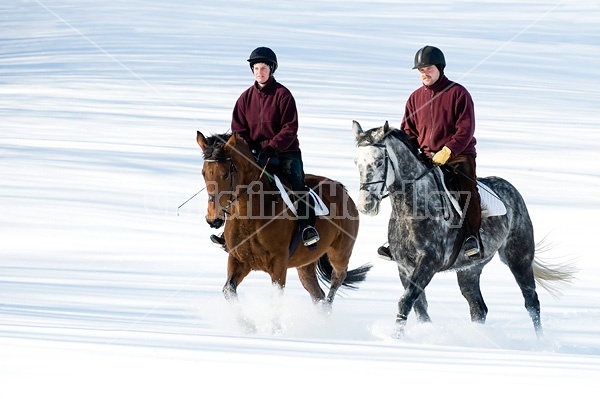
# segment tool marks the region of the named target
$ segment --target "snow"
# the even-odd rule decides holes
[[[557,398],[585,393],[600,378],[600,276],[596,258],[600,205],[600,114],[600,4],[589,1],[369,1],[365,0],[284,2],[227,0],[216,1],[6,0],[0,6],[0,372],[0,398],[59,397],[63,398],[214,397],[224,395],[275,398],[335,395],[355,397],[411,394],[472,397],[512,394]],[[377,217],[363,217],[350,267],[372,262],[374,266],[359,290],[340,292],[329,317],[317,312],[292,269],[283,297],[274,297],[267,274],[252,273],[239,288],[242,310],[258,327],[256,334],[244,334],[220,291],[225,281],[226,254],[209,243],[210,227],[203,221],[207,198],[203,191],[176,212],[180,205],[203,187],[200,150],[195,141],[196,129],[206,134],[227,132],[234,101],[253,81],[245,58],[256,46],[269,45],[279,56],[277,79],[295,94],[300,114],[300,137],[306,171],[338,179],[358,198],[358,173],[354,165],[353,119],[366,128],[400,122],[406,97],[420,84],[411,66],[415,51],[425,44],[437,45],[446,53],[448,76],[468,87],[476,103],[479,176],[502,175],[519,189],[529,206],[538,242],[547,236],[551,246],[545,257],[555,262],[573,260],[580,271],[559,299],[539,288],[545,339],[537,341],[520,293],[508,268],[496,258],[483,270],[482,291],[490,312],[486,325],[473,325],[453,273],[438,274],[427,289],[432,324],[418,324],[411,313],[404,339],[391,339],[397,302],[402,292],[395,265],[376,258],[376,248],[386,240],[388,202]],[[271,332],[272,315],[280,315],[283,329],[278,335]]]

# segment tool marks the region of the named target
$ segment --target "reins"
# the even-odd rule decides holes
[[[451,171],[457,174],[459,174],[468,180],[476,184],[478,183],[477,181],[472,179],[472,178],[456,168],[448,165],[445,167],[452,170]],[[482,189],[484,190],[498,200],[504,203],[500,197],[496,195],[496,193],[492,191],[485,186],[477,185],[477,187]],[[505,206],[509,206],[510,208],[510,205],[505,203]]]
[[[386,194],[387,186],[386,184],[387,180],[388,168],[388,164],[390,164],[395,176],[396,172],[394,164],[391,160],[388,152],[387,145],[377,143],[379,144],[371,144],[372,146],[382,148],[384,149],[384,174],[383,172],[384,179],[382,180],[375,181],[363,183],[359,186],[359,190],[365,190],[368,186],[376,184],[382,184],[382,186],[379,195],[381,199],[385,199],[390,195],[389,190]],[[417,182],[423,178],[434,169],[439,166],[427,167],[427,165],[423,165],[427,168],[423,173],[413,180],[413,184]]]
[[[385,199],[390,195],[389,191],[386,193],[387,186],[386,185],[388,170],[388,163],[391,164],[395,177],[395,170],[393,162],[391,162],[387,147],[387,145],[382,143],[374,143],[369,145],[385,149],[384,150],[384,156],[385,160],[384,169],[383,180],[362,183],[359,187],[360,190],[365,190],[368,186],[376,184],[382,184],[382,186],[379,195],[380,199]],[[439,165],[435,165],[431,167],[426,164],[421,162],[425,167],[427,169],[411,182],[413,184],[421,180],[435,169],[442,167]],[[477,185],[477,181],[468,176],[458,169],[446,165],[446,167],[455,173],[459,174]],[[495,193],[486,187],[484,186],[477,186],[480,187],[499,201],[503,202],[501,198]]]
[[[235,180],[235,176],[237,169],[230,157],[225,159],[208,159],[204,162],[230,162],[230,169],[229,174],[231,182],[229,192],[233,193],[236,186]],[[231,214],[229,210],[238,200],[239,195],[235,195],[231,194],[232,198],[229,199],[227,206],[221,208],[225,214],[230,216]],[[264,167],[263,167],[259,176],[259,181],[264,174],[270,181],[274,181],[271,175],[266,169],[269,163],[270,157],[266,163]],[[215,195],[209,195],[209,202],[215,202]]]

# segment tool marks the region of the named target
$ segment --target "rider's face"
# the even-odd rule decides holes
[[[440,76],[440,72],[436,66],[434,65],[430,65],[432,66],[423,67],[418,69],[419,72],[421,76],[422,81],[424,85],[429,86],[433,85],[439,78]]]
[[[268,80],[270,76],[270,68],[267,64],[263,63],[256,63],[253,67],[253,71],[255,79],[260,85],[265,84]]]

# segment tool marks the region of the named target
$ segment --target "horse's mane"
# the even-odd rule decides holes
[[[391,136],[401,141],[416,157],[419,157],[420,151],[418,147],[408,136],[403,130],[399,129],[393,129],[387,132],[386,136]]]
[[[420,151],[418,147],[414,142],[410,140],[407,134],[402,130],[397,128],[389,129],[382,133],[382,128],[374,128],[365,132],[359,137],[357,137],[357,146],[378,144],[383,143],[384,140],[389,136],[393,137],[401,141],[415,156],[419,157]],[[384,128],[384,130],[387,126],[387,122]]]
[[[224,133],[210,136],[206,138],[206,146],[203,152],[204,159],[209,160],[220,161],[229,158],[225,150],[225,145],[230,138],[232,134],[230,133]]]

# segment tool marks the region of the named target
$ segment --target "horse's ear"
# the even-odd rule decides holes
[[[384,133],[387,133],[389,130],[389,125],[387,120],[386,119],[384,126]]]
[[[235,147],[236,143],[238,139],[238,137],[236,133],[235,133],[231,135],[231,136],[226,143],[225,146],[231,148],[231,147]]]
[[[361,126],[357,121],[353,120],[353,129],[354,133],[357,138],[363,134],[364,132]]]
[[[199,131],[197,131],[197,142],[202,149],[204,152],[206,148],[206,139],[204,135]]]
[[[233,133],[226,143],[225,146],[227,153],[232,160],[235,165],[239,168],[255,168],[256,166],[254,159],[249,146],[243,137],[236,133]]]
[[[238,143],[243,142],[243,140],[235,133],[233,133],[230,138],[229,138],[225,144],[225,147],[230,157],[234,159],[235,160],[237,160],[240,152],[240,150],[238,147]]]

